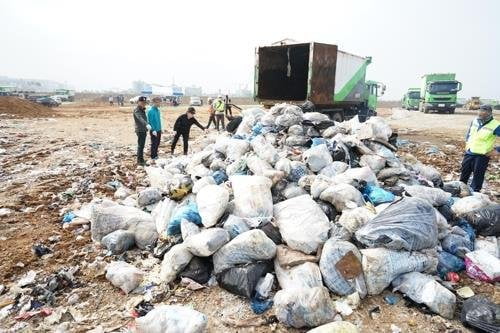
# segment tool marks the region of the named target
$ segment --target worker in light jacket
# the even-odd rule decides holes
[[[222,126],[221,130],[224,130],[225,126],[224,122],[225,110],[225,105],[224,100],[223,100],[221,95],[220,95],[214,100],[213,105],[213,107],[215,112],[216,126],[217,131],[219,131],[219,127],[221,123]]]
[[[138,98],[137,107],[133,110],[133,115],[135,126],[135,133],[136,131],[138,145],[137,150],[137,164],[144,167],[145,163],[143,153],[147,134],[148,130],[151,130],[151,126],[148,123],[145,111],[146,109],[146,97],[142,96]]]
[[[494,119],[491,106],[487,105],[482,105],[479,110],[477,118],[472,121],[466,136],[466,150],[461,167],[461,174],[460,181],[467,183],[472,173],[473,175],[471,185],[472,189],[477,192],[481,190],[489,161],[491,157],[496,157],[500,151],[500,147],[495,147],[496,137],[500,136],[500,122]]]
[[[161,103],[161,97],[154,97],[152,100],[152,105],[149,109],[147,113],[148,124],[150,125],[151,151],[150,149],[151,159],[155,161],[158,157],[158,151],[161,139],[162,130],[161,115],[159,107]]]
[[[174,136],[171,148],[171,154],[173,155],[178,140],[182,135],[183,141],[183,150],[185,156],[188,152],[188,144],[190,129],[193,124],[197,126],[202,130],[207,131],[194,117],[196,113],[194,107],[189,107],[186,113],[178,117],[174,125]]]

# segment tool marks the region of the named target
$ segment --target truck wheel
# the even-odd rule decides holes
[[[331,117],[332,120],[336,122],[342,122],[344,120],[342,114],[339,112],[335,112]]]
[[[455,108],[451,108],[450,110],[449,108],[449,113],[452,114],[456,113],[455,112]]]

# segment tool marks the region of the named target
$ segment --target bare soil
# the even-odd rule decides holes
[[[71,322],[70,331],[82,332],[100,325],[109,331],[133,326],[132,309],[135,295],[125,295],[106,280],[103,275],[88,265],[106,253],[91,242],[89,231],[82,228],[62,229],[61,219],[64,212],[96,197],[112,197],[113,190],[107,183],[116,179],[134,190],[146,185],[143,169],[135,166],[135,136],[132,115],[132,106],[119,107],[93,103],[70,103],[57,108],[57,112],[36,113],[16,111],[11,114],[23,114],[15,119],[8,115],[0,116],[0,208],[9,208],[14,212],[0,219],[0,283],[8,286],[29,270],[38,271],[41,276],[52,274],[65,267],[81,267],[76,274],[77,285],[57,291],[54,307],[67,305],[69,295],[78,294],[79,300],[75,307],[85,319]],[[453,115],[440,115],[412,113],[398,119],[389,118],[397,112],[390,109],[380,109],[379,114],[389,119],[391,125],[399,131],[399,137],[412,141],[400,153],[411,153],[424,162],[434,164],[447,178],[456,179],[463,150],[463,136],[473,115],[463,112]],[[209,316],[209,332],[301,332],[306,330],[289,329],[275,322],[272,310],[258,317],[252,313],[248,301],[216,287],[193,291],[173,284],[171,289],[160,301],[169,304],[187,304]],[[428,312],[406,300],[401,300],[397,305],[388,305],[383,298],[384,294],[365,299],[355,313],[343,319],[353,322],[364,332],[390,332],[392,323],[401,328],[402,332],[468,332],[457,319],[447,320]],[[52,331],[54,326],[47,326],[43,318],[35,317],[27,321],[17,322],[9,316],[0,321],[0,330],[7,329],[34,331]],[[169,152],[169,134],[176,117],[186,110],[186,106],[162,108],[165,138],[160,148],[160,156]],[[484,294],[500,303],[500,291],[496,285],[472,281],[462,274],[458,287],[468,285],[477,293]],[[495,161],[489,168],[486,190],[493,195],[498,192],[499,167]],[[52,254],[41,258],[33,255],[32,246],[41,243],[52,249]],[[206,125],[208,115],[205,107],[197,108],[197,118]],[[439,154],[427,154],[429,146],[437,146]],[[131,257],[148,257],[144,252],[132,251]],[[191,134],[193,139],[203,133],[193,126]],[[60,241],[50,242],[47,238],[59,235]],[[7,301],[4,296],[0,296],[0,305]],[[237,327],[236,323],[247,326]]]

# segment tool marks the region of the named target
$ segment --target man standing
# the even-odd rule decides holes
[[[177,143],[180,136],[182,136],[183,140],[183,152],[186,156],[188,152],[188,144],[190,129],[193,124],[197,126],[202,130],[207,131],[194,117],[196,112],[193,107],[189,107],[186,113],[178,117],[174,125],[174,136],[171,148],[171,154],[173,155]]]
[[[138,140],[137,157],[137,164],[143,166],[145,165],[144,157],[143,155],[144,147],[146,139],[147,131],[151,130],[151,126],[148,124],[145,111],[146,101],[146,97],[142,96],[138,98],[137,107],[133,110],[133,115],[135,123],[135,131],[137,135]]]
[[[472,172],[473,178],[471,184],[472,189],[477,192],[481,190],[483,183],[485,174],[490,158],[498,153],[500,147],[495,147],[495,143],[496,137],[500,135],[500,122],[494,119],[491,106],[487,105],[482,105],[479,110],[477,118],[472,121],[466,136],[466,151],[462,162],[460,182],[461,181],[467,184]]]
[[[209,120],[207,125],[206,128],[209,129],[211,124],[213,123],[215,129],[216,125],[215,114],[215,112],[213,104],[213,100],[212,98],[208,98],[207,102],[208,106]]]
[[[223,100],[221,95],[220,94],[214,102],[213,103],[213,107],[215,112],[216,124],[216,128],[218,132],[220,123],[222,124],[222,130],[224,130],[225,126],[224,122],[225,110],[225,104]]]
[[[158,157],[158,150],[160,143],[162,131],[161,116],[159,108],[161,103],[161,97],[154,97],[152,100],[152,105],[149,109],[147,113],[147,121],[151,128],[150,130],[151,146],[151,158],[155,161]]]

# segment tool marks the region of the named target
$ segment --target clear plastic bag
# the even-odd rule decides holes
[[[305,161],[312,172],[318,172],[322,169],[334,161],[326,145],[325,144],[321,144],[308,149],[303,154],[304,163]]]
[[[205,315],[186,306],[174,305],[159,305],[144,316],[136,319],[136,325],[138,333],[202,333],[206,331],[208,319]]]
[[[226,244],[230,240],[230,236],[228,232],[221,228],[211,228],[209,229],[205,229],[198,233],[189,237],[184,243],[189,251],[194,255],[200,257],[206,257],[210,256],[214,253],[221,247]]]
[[[106,268],[106,279],[110,281],[114,286],[118,287],[126,294],[130,293],[133,290],[138,287],[141,282],[142,282],[144,273],[132,265],[122,261],[115,261],[108,264]]]
[[[269,217],[273,216],[273,205],[271,191],[272,182],[267,177],[259,176],[231,176],[230,179],[234,195],[235,211],[235,215],[245,218],[264,217]]]
[[[351,185],[347,184],[337,184],[329,187],[322,192],[320,196],[321,200],[329,202],[334,205],[337,211],[341,212],[345,209],[355,209],[353,208],[364,206],[365,203],[362,195],[356,188]]]
[[[409,186],[405,186],[405,190],[409,195],[413,197],[418,198],[425,200],[435,207],[444,205],[448,202],[451,197],[451,194],[444,191],[438,188],[434,188],[420,185],[413,185]]]
[[[207,185],[199,191],[199,192],[196,196],[196,201],[198,209],[199,214],[201,217],[201,221],[205,227],[211,227],[215,225],[220,217],[224,214],[225,210],[229,201],[229,191],[222,186],[214,185]]]
[[[291,267],[282,267],[277,259],[276,259],[274,263],[274,267],[277,278],[279,284],[282,289],[291,289],[304,288],[319,287],[323,286],[322,278],[320,268],[316,263],[308,262]]]

